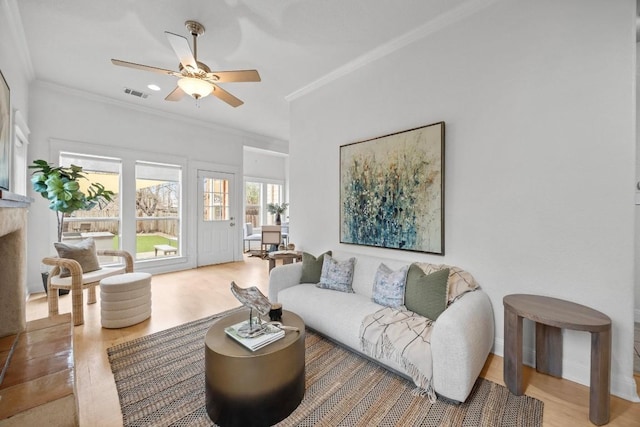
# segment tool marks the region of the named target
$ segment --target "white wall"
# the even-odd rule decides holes
[[[291,227],[300,248],[318,253],[330,248],[379,256],[459,265],[473,274],[492,300],[496,324],[495,353],[503,354],[503,296],[514,293],[533,293],[567,299],[600,310],[613,319],[612,393],[630,399],[637,398],[632,373],[634,269],[635,94],[634,81],[635,59],[634,23],[635,3],[631,0],[613,2],[604,0],[502,1],[314,90],[291,100],[290,180],[292,211]],[[445,257],[339,244],[339,146],[432,123],[446,121],[445,230]],[[564,377],[586,384],[589,380],[590,344],[589,334],[565,331]],[[526,342],[529,358],[533,345],[531,338]]]
[[[153,161],[157,158],[172,158],[178,164],[186,162],[187,166],[183,176],[187,183],[188,192],[185,196],[187,229],[185,258],[179,262],[149,270],[155,272],[195,267],[197,247],[195,203],[188,202],[196,199],[196,168],[209,168],[213,171],[236,172],[236,200],[242,200],[242,180],[243,146],[248,145],[263,149],[286,150],[286,143],[234,130],[204,124],[165,114],[160,115],[131,107],[125,104],[47,84],[36,82],[31,85],[30,101],[32,106],[29,125],[32,130],[30,141],[29,162],[40,158],[56,161],[53,146],[58,147],[66,142],[75,145],[87,145],[92,150],[98,149],[104,154],[119,157],[123,149],[149,153],[145,160]],[[47,202],[31,190],[31,196],[37,199],[30,210],[28,239],[29,243],[28,287],[30,291],[42,291],[39,260],[52,254],[51,242],[55,240],[55,217],[47,207]],[[238,240],[236,259],[242,259],[242,228],[237,226]],[[240,216],[243,204],[239,203],[234,216]]]
[[[636,150],[636,155],[636,213],[635,249],[636,253],[640,253],[640,168],[640,150]],[[640,147],[640,132],[637,130],[640,129],[640,118],[638,115],[640,100],[640,66],[638,66],[637,59],[640,53],[640,43],[636,43],[636,76],[635,80],[636,86],[635,90],[636,96],[636,112],[635,116],[636,120],[636,147]],[[635,313],[634,318],[635,322],[640,323],[640,260],[636,260],[635,277]]]
[[[244,153],[244,173],[245,177],[254,178],[258,178],[276,181],[284,183],[286,180],[287,157],[285,154],[250,148],[245,148]]]
[[[13,8],[15,5],[4,0],[0,0],[0,69],[10,89],[11,119],[13,124],[16,110],[22,115],[23,119],[27,119],[29,114],[28,91],[28,87],[30,75],[30,66],[26,57],[21,54],[21,35],[12,18],[15,14]],[[16,190],[15,183],[11,182],[10,185],[12,191]],[[14,134],[12,124],[12,139]]]

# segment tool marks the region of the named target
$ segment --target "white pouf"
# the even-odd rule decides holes
[[[141,322],[149,318],[151,314],[151,274],[142,272],[137,272],[111,276],[100,280],[101,322],[103,328],[121,328],[133,325]]]

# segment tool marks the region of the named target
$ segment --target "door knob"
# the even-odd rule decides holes
[[[230,228],[231,227],[235,226],[235,223],[231,222],[230,224]]]

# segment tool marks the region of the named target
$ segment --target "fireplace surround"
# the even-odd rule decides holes
[[[78,426],[78,405],[76,397],[76,380],[73,347],[73,327],[70,314],[51,316],[26,322],[26,258],[27,212],[32,199],[0,190],[0,407],[0,425],[13,426],[38,425],[45,419],[49,425]]]
[[[0,194],[0,337],[15,334],[21,332],[25,329],[26,321],[25,307],[27,294],[26,289],[26,249],[27,227],[27,212],[32,199],[2,190]]]

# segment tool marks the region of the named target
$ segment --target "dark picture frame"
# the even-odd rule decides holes
[[[11,133],[11,119],[10,96],[10,89],[1,71],[0,72],[0,188],[9,192],[10,178],[11,154],[11,143],[10,139]]]
[[[344,243],[444,255],[444,184],[445,122],[439,122],[363,141],[340,146],[340,242]]]

